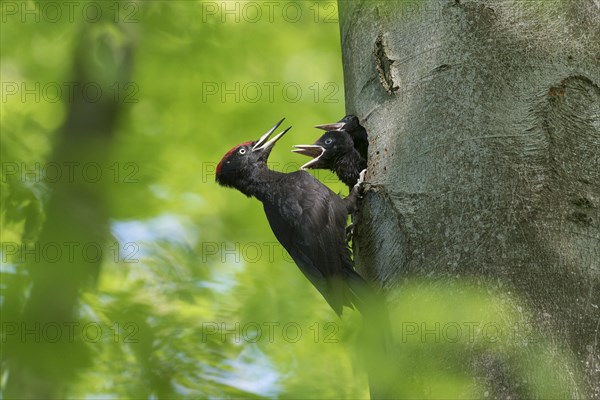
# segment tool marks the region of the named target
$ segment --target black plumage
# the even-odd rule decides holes
[[[359,194],[357,185],[344,200],[305,171],[283,173],[271,170],[267,166],[267,159],[274,144],[288,129],[266,142],[283,119],[257,141],[244,143],[235,147],[226,154],[217,166],[216,180],[220,185],[235,188],[250,197],[254,197],[263,203],[264,210],[272,230],[278,240],[288,252],[302,272],[323,296],[337,314],[341,316],[343,306],[356,306],[360,310],[365,298],[371,293],[370,287],[354,269],[350,251],[345,242],[345,228],[348,214],[354,211]]]
[[[353,141],[351,137],[345,130],[340,131],[329,131],[324,134],[312,145],[295,145],[293,151],[314,158],[300,167],[303,169],[326,169],[335,172],[339,179],[343,182],[351,189],[357,182],[361,173],[367,166],[367,160],[361,156],[359,152],[355,149]]]
[[[351,137],[354,143],[354,147],[359,153],[363,159],[368,160],[368,148],[369,146],[367,130],[361,125],[357,116],[349,114],[336,123],[317,125],[316,128],[322,129],[328,131],[346,131]]]

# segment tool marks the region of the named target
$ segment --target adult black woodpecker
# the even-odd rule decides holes
[[[301,166],[301,169],[327,169],[335,172],[339,179],[351,189],[358,182],[360,174],[367,166],[367,160],[361,156],[354,146],[352,138],[346,131],[329,131],[324,134],[316,141],[311,145],[294,145],[292,151],[301,154],[314,158]]]
[[[317,180],[311,174],[302,170],[289,173],[281,173],[268,168],[267,159],[274,145],[290,128],[269,139],[270,135],[282,124],[283,118],[257,141],[246,142],[236,146],[226,153],[216,168],[216,182],[223,186],[235,188],[249,197],[254,197],[263,203],[264,210],[271,228],[277,239],[289,253],[296,264],[307,278],[322,295],[336,313],[341,316],[343,306],[361,308],[373,291],[363,279],[354,269],[350,251],[345,242],[345,228],[348,214],[354,211],[359,194],[360,184],[353,188],[349,196],[343,199]]]
[[[347,115],[336,123],[325,124],[316,126],[314,127],[328,131],[346,131],[352,138],[355,148],[366,161],[368,157],[368,148],[369,144],[367,131],[360,123],[359,119],[354,115]]]

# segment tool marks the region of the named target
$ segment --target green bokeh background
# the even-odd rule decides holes
[[[83,25],[110,32],[115,19],[126,25],[134,41],[133,69],[128,86],[119,84],[101,96],[117,96],[122,110],[108,162],[102,166],[104,196],[109,205],[112,233],[96,284],[82,289],[76,322],[94,327],[74,337],[92,352],[66,392],[71,397],[232,396],[364,397],[367,392],[365,373],[352,368],[352,352],[345,346],[352,336],[303,277],[269,230],[260,203],[214,183],[214,170],[222,155],[236,144],[257,138],[282,117],[294,128],[277,145],[270,160],[274,169],[292,171],[307,159],[290,152],[291,144],[312,143],[320,134],[312,125],[335,121],[344,114],[343,83],[336,2],[224,2],[154,1],[142,2],[78,2],[70,7],[60,4],[61,17],[41,1],[3,5],[1,36],[2,108],[2,162],[18,166],[17,174],[2,173],[2,243],[23,243],[25,235],[34,239],[44,221],[43,207],[53,187],[42,178],[57,141],[57,133],[67,114],[73,59]],[[26,265],[33,257],[3,249],[2,288],[5,295],[26,294],[28,278]],[[328,173],[317,174],[336,191],[347,190]],[[3,320],[18,313],[4,297]],[[57,369],[73,360],[67,357],[56,364]],[[26,347],[35,335],[15,345]],[[359,317],[348,315],[348,324],[356,323]],[[98,3],[103,17],[94,18]],[[263,335],[254,340],[257,325]],[[75,174],[92,174],[76,167]],[[96,326],[103,331],[98,340]],[[224,332],[238,331],[241,337]]]
[[[326,1],[206,1],[89,2],[59,3],[60,17],[47,2],[4,2],[2,6],[1,47],[2,100],[1,104],[2,218],[1,310],[2,314],[2,398],[20,363],[41,366],[42,377],[24,374],[18,379],[34,393],[44,376],[56,398],[193,398],[252,397],[285,398],[366,398],[368,394],[360,316],[350,310],[339,320],[276,241],[269,228],[260,203],[214,183],[214,170],[223,154],[238,143],[256,139],[283,116],[287,118],[282,127],[294,126],[271,153],[271,167],[281,171],[295,171],[307,158],[290,152],[291,144],[312,143],[320,134],[313,125],[336,121],[345,114],[337,3]],[[84,62],[105,88],[101,96],[115,98],[121,114],[100,170],[103,179],[90,185],[107,207],[111,235],[101,243],[104,255],[97,278],[81,287],[72,322],[78,325],[71,340],[67,326],[57,322],[60,343],[52,343],[56,330],[21,325],[22,317],[42,250],[34,248],[47,219],[47,202],[57,186],[42,177],[60,143],[60,131],[72,102],[67,89],[72,81],[74,57],[82,36],[90,33],[134,44],[131,78],[114,86],[102,47],[90,47]],[[562,367],[573,363],[559,348],[529,334],[509,335],[515,325],[531,326],[524,313],[515,313],[521,301],[505,294],[491,292],[480,282],[444,283],[406,282],[391,311],[400,351],[378,366],[381,373],[398,368],[402,372],[393,377],[397,395],[410,398],[482,397],[469,366],[471,355],[491,355],[507,362],[546,398],[564,394]],[[491,324],[506,335],[495,341],[483,335],[444,337],[444,327],[466,326]],[[345,195],[348,190],[326,171],[314,174],[335,191]],[[96,171],[76,167],[76,180],[89,184]],[[59,238],[67,229],[67,222],[50,227],[49,232]],[[537,356],[520,359],[524,348]],[[58,284],[52,296],[60,297],[63,286]],[[63,181],[70,170],[62,166]],[[427,328],[439,333],[427,336]]]

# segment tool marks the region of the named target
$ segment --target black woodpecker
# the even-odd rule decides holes
[[[270,135],[282,124],[283,118],[258,140],[240,144],[226,153],[216,168],[216,182],[223,186],[235,188],[247,196],[256,198],[263,203],[264,210],[271,228],[277,239],[289,253],[302,272],[321,294],[337,314],[341,316],[343,307],[356,307],[360,312],[374,291],[354,269],[350,251],[345,242],[345,228],[348,214],[354,211],[359,194],[360,185],[356,185],[347,197],[343,199],[322,184],[310,174],[303,170],[290,173],[282,173],[268,169],[267,160],[274,145],[290,128],[269,139]]]
[[[329,131],[324,134],[312,145],[295,145],[292,151],[301,154],[314,158],[300,167],[303,169],[326,169],[335,172],[339,179],[351,189],[355,186],[359,179],[360,174],[367,166],[367,160],[361,156],[359,152],[355,149],[353,141],[350,135],[345,131]]]
[[[347,115],[336,123],[325,124],[316,126],[314,127],[328,131],[338,131],[343,130],[347,132],[352,138],[355,148],[366,161],[368,157],[368,147],[369,145],[367,131],[360,123],[358,118],[354,115]]]

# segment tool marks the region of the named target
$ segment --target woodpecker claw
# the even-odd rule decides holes
[[[366,174],[367,173],[367,169],[364,169],[360,172],[359,177],[359,178],[356,184],[357,185],[362,185],[364,183]]]
[[[365,177],[367,172],[367,169],[363,169],[359,174],[359,178],[356,183],[354,187],[361,198],[363,194],[365,181]]]

